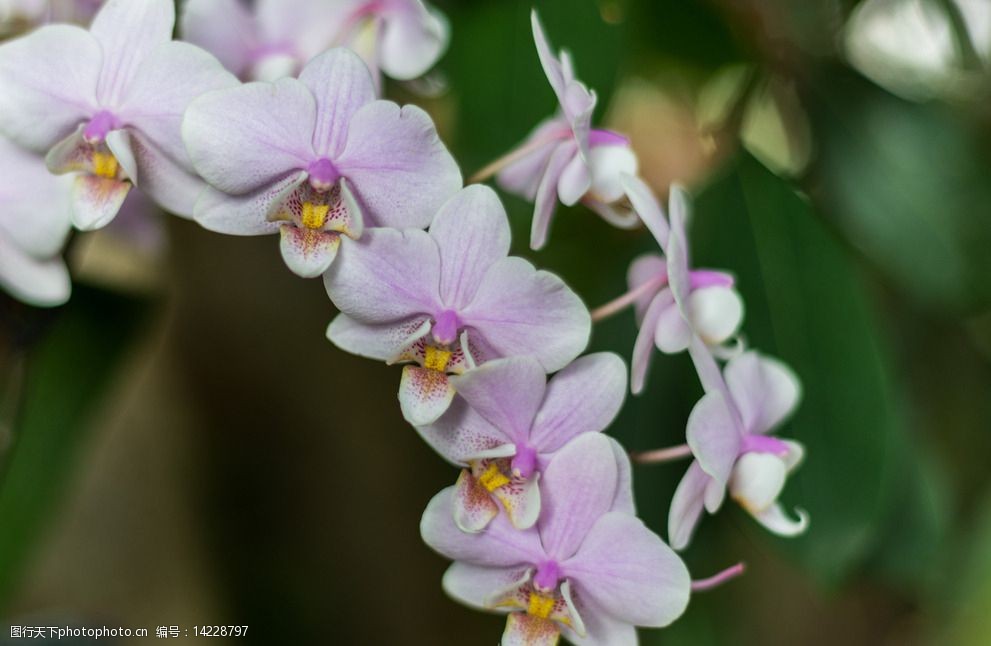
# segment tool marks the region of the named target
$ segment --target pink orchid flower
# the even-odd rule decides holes
[[[576,76],[570,55],[563,51],[559,57],[554,56],[535,10],[532,14],[533,33],[540,61],[559,102],[560,114],[540,124],[518,149],[492,167],[502,169],[497,178],[501,188],[535,203],[530,242],[532,249],[541,249],[546,243],[551,222],[558,199],[568,207],[582,201],[614,226],[630,229],[640,222],[632,211],[622,213],[613,206],[625,197],[621,178],[623,174],[635,175],[638,170],[638,160],[625,137],[609,130],[592,130],[591,121],[597,98]]]
[[[209,230],[237,235],[281,234],[281,252],[288,267],[302,277],[317,277],[327,270],[336,257],[342,236],[360,238],[366,226],[426,227],[439,207],[463,185],[460,170],[436,132],[431,119],[421,108],[377,100],[367,67],[353,52],[340,48],[323,53],[308,63],[298,78],[284,78],[274,83],[255,82],[205,95],[190,104],[183,125],[183,135],[195,168],[209,185],[195,205],[195,219]]]
[[[626,386],[626,366],[619,357],[610,353],[598,353],[579,358],[555,375],[549,382],[541,363],[529,356],[493,360],[460,376],[451,376],[450,383],[459,395],[449,411],[433,425],[417,428],[424,439],[449,461],[464,466],[455,489],[455,521],[463,531],[480,532],[499,514],[500,505],[504,507],[512,524],[521,529],[531,527],[537,520],[542,505],[538,481],[554,453],[578,435],[602,431],[612,422],[623,404]]]
[[[405,363],[399,397],[405,418],[415,426],[433,423],[447,410],[456,394],[448,375],[462,373],[493,358],[532,355],[548,373],[560,370],[580,354],[588,342],[591,324],[588,311],[578,296],[558,276],[539,270],[522,258],[509,257],[510,233],[507,215],[494,190],[477,184],[460,191],[441,208],[427,232],[419,230],[374,229],[357,242],[347,240],[341,246],[340,257],[324,278],[328,294],[341,313],[329,326],[328,339],[348,352],[393,363]]]
[[[49,307],[63,304],[70,297],[71,283],[68,271],[60,255],[71,230],[70,214],[71,178],[51,175],[45,166],[44,159],[21,149],[0,137],[0,168],[5,169],[0,184],[0,286],[20,300],[33,305]]]
[[[434,65],[448,47],[449,27],[444,16],[420,0],[257,0],[252,10],[240,0],[188,0],[184,7],[181,28],[183,38],[214,53],[228,69],[243,79],[273,81],[286,76],[293,76],[316,55],[334,46],[346,46],[358,52],[372,71],[375,83],[379,84],[379,71],[396,80],[409,80],[422,76]]]
[[[16,143],[39,153],[47,152],[48,169],[56,173],[76,173],[72,204],[72,222],[80,229],[97,229],[109,223],[116,215],[133,184],[169,211],[190,217],[195,199],[204,184],[193,174],[180,135],[180,119],[191,99],[205,92],[237,83],[210,54],[187,43],[171,42],[175,7],[170,0],[109,0],[97,14],[89,31],[71,25],[49,25],[0,47],[0,130]]]
[[[675,492],[669,515],[669,539],[675,550],[686,547],[703,509],[714,514],[721,506],[727,490],[736,501],[761,524],[775,534],[791,537],[803,533],[809,525],[809,516],[802,510],[797,510],[798,520],[791,519],[777,500],[789,474],[797,468],[804,456],[804,447],[798,442],[779,439],[768,435],[797,408],[801,393],[800,381],[789,368],[777,360],[749,351],[730,360],[722,374],[707,347],[695,340],[690,348],[707,394],[695,406],[688,420],[687,440],[695,459]]]
[[[504,514],[494,519],[483,533],[465,533],[452,521],[456,495],[453,487],[442,491],[429,503],[420,525],[424,541],[442,555],[455,560],[442,579],[445,591],[455,599],[475,608],[508,614],[502,645],[553,646],[562,634],[576,645],[617,646],[637,644],[635,626],[664,627],[683,614],[690,596],[691,582],[687,569],[675,552],[635,517],[624,456],[604,434],[587,433],[569,443],[552,457],[543,476],[544,506],[536,525],[526,530],[515,529]]]

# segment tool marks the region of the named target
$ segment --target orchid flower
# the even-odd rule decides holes
[[[634,346],[631,370],[631,388],[634,393],[642,392],[654,345],[665,354],[675,354],[687,349],[693,334],[698,334],[707,345],[716,346],[726,343],[737,333],[743,317],[743,301],[734,288],[734,278],[726,272],[690,268],[686,226],[688,210],[687,196],[679,186],[672,186],[670,193],[670,229],[661,209],[650,190],[641,180],[626,175],[623,180],[634,207],[665,253],[667,258],[654,254],[647,254],[636,259],[631,266],[628,275],[630,290],[627,295],[596,311],[595,317],[601,318],[633,302],[640,329]]]
[[[459,395],[449,411],[433,425],[417,428],[424,439],[449,461],[464,466],[455,489],[455,521],[463,531],[480,532],[499,513],[500,503],[505,509],[513,526],[523,529],[533,526],[540,512],[541,499],[537,481],[555,452],[580,434],[603,431],[617,415],[623,403],[626,386],[626,367],[619,357],[610,353],[597,353],[580,358],[559,372],[548,383],[543,366],[533,357],[517,357],[493,360],[460,376],[450,377],[450,383]]]
[[[342,313],[331,323],[327,335],[334,344],[352,353],[393,363],[405,363],[399,396],[404,416],[414,427],[433,423],[447,410],[456,392],[447,375],[461,373],[494,358],[531,354],[548,373],[562,369],[582,352],[588,341],[591,325],[588,311],[578,296],[555,275],[539,270],[522,258],[509,257],[510,233],[507,215],[494,190],[478,185],[462,189],[439,210],[428,233],[420,230],[375,229],[367,232],[360,242],[347,241],[341,245],[340,258],[324,277],[329,296]]]
[[[548,646],[556,644],[560,635],[579,645],[614,646],[635,645],[637,641],[635,626],[664,627],[679,617],[688,605],[691,581],[683,561],[635,516],[623,453],[604,435],[590,432],[575,439],[554,455],[543,474],[544,508],[535,526],[526,530],[515,529],[504,514],[493,520],[485,531],[475,534],[462,532],[453,521],[456,492],[454,487],[443,490],[430,502],[420,523],[423,540],[438,553],[455,561],[442,578],[445,591],[455,599],[475,608],[508,614],[502,646]]]
[[[39,306],[56,306],[68,301],[71,289],[70,276],[61,255],[71,228],[69,217],[70,209],[71,179],[64,177],[56,177],[49,173],[42,158],[27,152],[0,137],[0,168],[5,169],[0,185],[0,286],[22,301]]]
[[[760,523],[775,534],[791,537],[802,533],[808,528],[809,516],[802,510],[797,510],[798,520],[791,519],[777,501],[789,474],[797,468],[804,456],[804,447],[798,442],[780,439],[768,435],[796,409],[801,393],[800,381],[789,368],[777,360],[749,351],[730,360],[722,376],[707,347],[695,341],[690,349],[707,392],[690,413],[687,428],[688,443],[695,458],[674,494],[669,516],[669,539],[675,550],[686,547],[704,508],[714,514],[721,506],[726,492]]]
[[[298,79],[284,78],[274,83],[258,82],[207,94],[190,104],[183,125],[183,135],[195,168],[210,185],[195,205],[195,219],[209,230],[237,235],[281,234],[281,252],[288,267],[302,277],[315,277],[325,272],[335,259],[342,235],[358,239],[366,226],[427,227],[437,209],[463,185],[459,168],[439,138],[430,117],[420,108],[376,100],[368,70],[354,52],[337,48],[319,56],[306,65]]]
[[[73,190],[72,221],[80,229],[98,229],[113,220],[133,184],[169,211],[188,217],[203,183],[193,175],[180,136],[180,118],[192,98],[210,90],[229,86],[237,82],[212,56],[192,45],[170,41],[175,17],[171,0],[109,0],[95,17],[89,32],[71,25],[49,25],[0,47],[0,130],[16,143],[37,152],[47,152],[48,169],[56,173],[77,173]]]
[[[558,58],[553,54],[535,10],[531,16],[534,39],[541,63],[559,102],[560,113],[540,124],[520,147],[478,174],[475,179],[481,180],[497,171],[501,188],[535,203],[530,242],[532,249],[540,249],[545,245],[557,201],[570,206],[582,201],[613,225],[625,228],[636,226],[639,222],[634,212],[621,213],[612,206],[625,196],[620,179],[623,174],[637,174],[638,161],[626,137],[608,130],[593,130],[590,123],[597,100],[596,94],[576,78],[570,54],[563,50]]]
[[[407,80],[422,76],[436,63],[449,43],[449,27],[445,18],[420,0],[258,0],[252,10],[238,0],[188,0],[185,4],[181,26],[183,38],[214,53],[229,70],[246,80],[273,81],[286,76],[295,76],[306,63],[326,49],[336,46],[347,46],[360,53],[371,69],[377,86],[379,69],[391,78]]]

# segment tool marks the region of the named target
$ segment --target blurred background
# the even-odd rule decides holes
[[[669,630],[641,632],[643,644],[982,645],[991,643],[991,36],[991,1],[974,0],[436,0],[451,21],[453,40],[426,97],[408,86],[388,85],[389,97],[428,108],[467,176],[516,144],[557,106],[532,47],[528,12],[536,4],[554,46],[571,49],[580,75],[599,95],[598,123],[630,135],[645,178],[663,196],[672,180],[686,183],[696,195],[692,249],[699,264],[733,271],[748,308],[743,333],[752,345],[793,365],[806,387],[802,407],[781,433],[807,445],[808,459],[786,487],[784,502],[811,512],[811,531],[793,541],[773,538],[733,505],[705,521],[685,558],[697,578],[743,559],[749,573],[730,585],[694,598],[686,615]],[[77,284],[70,304],[55,311],[36,311],[2,297],[0,315],[0,618],[11,624],[143,627],[248,624],[247,644],[495,644],[504,620],[455,605],[440,590],[446,562],[420,543],[418,522],[426,502],[457,476],[403,421],[396,400],[400,370],[340,353],[323,336],[334,311],[319,281],[301,281],[285,268],[273,238],[225,238],[170,215],[137,236],[113,231],[76,237],[70,252]],[[525,245],[532,206],[506,195],[518,253],[560,274],[594,307],[622,293],[629,261],[655,244],[645,231],[616,231],[582,207],[559,213],[548,250],[535,255]],[[643,396],[631,398],[610,432],[633,451],[678,444],[700,388],[687,357],[658,357]],[[664,536],[667,508],[685,464],[636,467],[636,502],[644,520]],[[636,331],[631,311],[596,327],[592,347],[629,357]]]

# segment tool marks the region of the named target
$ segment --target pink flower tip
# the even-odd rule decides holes
[[[311,163],[307,170],[309,177],[309,181],[314,190],[321,192],[327,192],[334,186],[341,177],[340,173],[333,163],[328,158],[322,158]]]

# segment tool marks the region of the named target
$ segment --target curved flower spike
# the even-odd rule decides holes
[[[0,184],[0,286],[22,301],[38,306],[56,306],[68,301],[71,289],[69,273],[60,255],[70,232],[70,195],[72,182],[70,178],[54,176],[48,172],[43,159],[20,149],[0,137],[0,166],[4,171]]]
[[[493,358],[531,354],[546,372],[558,371],[569,363],[587,346],[591,323],[587,309],[577,295],[554,274],[537,270],[524,259],[509,257],[510,233],[506,212],[493,190],[478,185],[462,189],[439,210],[428,233],[420,230],[377,229],[368,232],[358,243],[346,239],[338,260],[324,278],[330,298],[341,312],[328,329],[329,340],[348,352],[393,363],[406,363],[399,394],[404,416],[414,427],[434,423],[447,409],[456,393],[447,375],[462,373]]]
[[[449,37],[449,26],[443,15],[420,0],[258,0],[252,10],[237,0],[187,0],[180,25],[183,38],[214,53],[228,69],[244,80],[274,81],[287,76],[294,76],[315,56],[334,46],[347,46],[358,52],[371,69],[377,87],[379,70],[395,80],[410,80],[422,76],[434,65],[447,48]]]
[[[190,101],[204,92],[233,85],[237,81],[210,55],[192,45],[170,41],[175,18],[172,0],[109,0],[95,17],[89,31],[69,25],[52,25],[0,46],[0,130],[18,144],[47,155],[48,168],[55,173],[76,173],[72,207],[72,221],[79,229],[97,229],[113,220],[133,184],[166,209],[187,217],[192,215],[193,204],[204,183],[194,176],[180,136],[180,118]]]
[[[612,422],[622,406],[626,387],[626,367],[619,357],[610,353],[598,353],[579,358],[554,376],[548,384],[543,366],[532,357],[517,357],[493,360],[460,376],[450,377],[451,385],[460,395],[449,411],[434,424],[416,429],[446,459],[463,467],[455,492],[455,521],[463,531],[479,532],[498,514],[501,503],[515,528],[526,529],[537,521],[541,506],[539,477],[556,451],[581,434],[602,431]]]
[[[637,644],[635,626],[664,627],[679,617],[687,607],[691,583],[685,564],[666,544],[631,513],[628,486],[622,483],[624,453],[611,447],[614,441],[598,433],[587,433],[570,442],[549,461],[541,484],[545,498],[540,520],[528,530],[517,530],[503,514],[493,520],[485,531],[473,534],[462,532],[453,521],[454,489],[450,487],[436,496],[427,507],[420,525],[424,541],[439,553],[456,561],[446,572],[443,582],[444,590],[455,599],[475,608],[508,614],[503,646],[556,644],[560,634],[576,644],[620,646]]]
[[[368,69],[352,51],[337,48],[316,57],[303,70],[298,79],[284,78],[274,83],[253,83],[208,94],[191,103],[183,123],[183,136],[196,169],[210,185],[195,204],[195,219],[209,230],[237,235],[281,234],[281,253],[290,270],[303,277],[316,277],[325,272],[335,258],[342,235],[359,239],[365,226],[426,227],[437,209],[463,185],[458,166],[439,138],[430,117],[420,108],[376,100]]]
[[[782,536],[793,536],[803,533],[808,527],[809,517],[803,510],[797,510],[798,520],[791,519],[777,501],[787,477],[802,461],[805,448],[798,442],[777,439],[768,435],[794,411],[800,399],[801,387],[795,374],[779,361],[749,351],[730,360],[724,371],[725,381],[706,378],[706,394],[694,408],[689,418],[687,431],[688,441],[695,458],[675,492],[669,515],[669,539],[674,549],[683,549],[687,545],[704,508],[714,514],[721,505],[726,491],[759,522],[772,532]],[[692,347],[693,359],[709,362],[711,369],[699,372],[719,372],[705,347],[698,343]]]
[[[620,179],[625,174],[637,174],[638,161],[626,138],[612,131],[591,129],[591,121],[597,98],[575,75],[571,58],[566,51],[555,57],[547,40],[535,9],[531,17],[534,38],[541,64],[558,100],[560,114],[540,124],[520,147],[505,158],[512,163],[496,163],[501,170],[497,181],[506,190],[535,203],[530,245],[534,250],[545,246],[557,201],[570,206],[582,201],[615,226],[629,228],[639,223],[635,213],[621,213],[613,206],[626,195]]]
[[[661,209],[647,186],[638,180],[625,177],[625,183],[639,214],[666,253],[666,258],[651,253],[635,259],[629,270],[628,283],[632,294],[636,293],[635,305],[640,331],[634,345],[631,372],[631,388],[634,393],[642,392],[654,345],[665,354],[679,353],[687,349],[694,333],[708,345],[715,346],[726,343],[737,333],[743,317],[743,301],[734,288],[734,278],[725,272],[690,268],[686,228],[688,195],[678,186],[673,184],[670,191],[670,229],[665,221]]]

